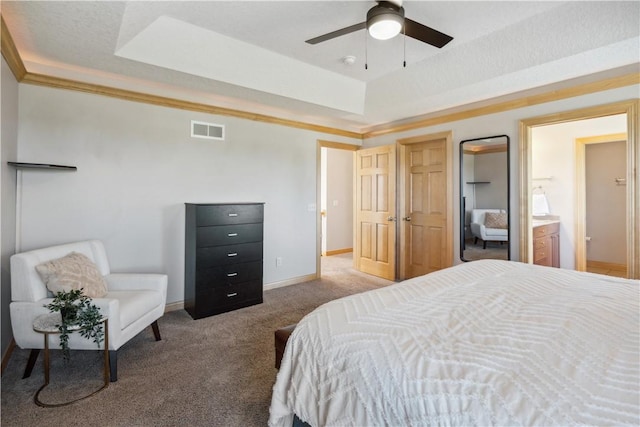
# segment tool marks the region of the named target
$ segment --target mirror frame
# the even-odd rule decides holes
[[[459,146],[459,198],[460,208],[459,223],[460,227],[459,232],[460,236],[459,243],[460,260],[464,262],[470,262],[475,260],[464,259],[465,235],[465,222],[466,216],[464,199],[463,195],[464,191],[464,174],[463,161],[464,155],[463,144],[465,143],[485,140],[497,138],[506,138],[507,152],[506,150],[507,162],[507,167],[506,171],[507,175],[507,228],[508,232],[507,251],[507,260],[511,260],[511,244],[512,240],[511,219],[511,205],[510,201],[511,183],[510,158],[510,153],[511,145],[509,135],[500,135],[462,140]]]

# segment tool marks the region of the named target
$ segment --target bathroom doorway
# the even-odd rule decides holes
[[[521,261],[533,263],[533,239],[531,206],[532,194],[537,182],[533,178],[543,178],[543,188],[549,200],[550,213],[560,216],[560,267],[570,269],[586,269],[586,241],[582,236],[588,237],[585,230],[586,222],[584,215],[574,209],[575,206],[582,206],[585,202],[576,189],[576,174],[584,173],[575,160],[576,144],[577,139],[616,133],[624,133],[628,136],[625,143],[626,167],[622,173],[625,180],[625,230],[627,277],[634,278],[640,277],[640,263],[638,251],[640,235],[640,226],[636,220],[640,216],[637,198],[638,176],[632,173],[638,165],[638,151],[637,130],[634,118],[637,117],[638,101],[625,101],[617,103],[529,119],[522,121],[519,156],[520,164],[521,209],[520,250]],[[585,124],[590,120],[611,118],[619,115],[622,129],[588,128]],[[561,152],[558,136],[550,133],[563,127],[567,128],[580,124],[578,131],[569,136],[570,144],[564,146],[565,152]],[[541,134],[546,134],[547,144],[539,143]],[[536,149],[544,150],[542,157],[533,154]]]

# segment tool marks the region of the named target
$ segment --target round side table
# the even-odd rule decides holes
[[[58,312],[39,315],[33,322],[33,330],[44,335],[44,384],[39,388],[34,397],[34,402],[38,405],[44,407],[58,407],[67,405],[85,399],[94,395],[109,386],[109,374],[108,327],[108,320],[105,316],[102,320],[105,332],[104,343],[104,358],[103,375],[104,383],[100,388],[85,396],[67,402],[54,404],[48,404],[40,401],[39,394],[45,387],[49,385],[50,379],[49,370],[50,370],[49,347],[49,335],[54,334],[61,334],[58,328],[61,323],[61,314]],[[68,328],[71,332],[79,330],[79,326]]]

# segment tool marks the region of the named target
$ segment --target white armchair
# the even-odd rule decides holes
[[[470,226],[472,234],[475,238],[474,243],[477,243],[477,239],[480,238],[483,242],[483,249],[486,249],[486,245],[487,241],[497,241],[501,242],[508,241],[508,229],[506,226],[506,219],[504,228],[499,228],[487,227],[485,223],[486,221],[486,213],[506,213],[506,211],[501,209],[474,209],[471,211]]]
[[[111,273],[103,244],[98,239],[49,247],[13,255],[10,260],[11,272],[11,294],[10,313],[13,333],[16,344],[22,349],[32,349],[23,378],[30,376],[40,350],[44,348],[43,335],[33,331],[33,322],[36,317],[49,312],[45,305],[51,302],[53,296],[34,268],[41,263],[65,256],[71,252],[81,253],[94,262],[107,283],[108,289],[107,295],[102,298],[93,298],[93,302],[108,319],[110,377],[112,382],[117,381],[117,350],[146,327],[152,326],[156,341],[161,340],[157,321],[164,313],[166,303],[167,285],[167,276],[162,274],[123,274]],[[71,334],[69,338],[69,348],[73,350],[100,350],[92,340],[81,337],[80,334]],[[50,348],[57,348],[59,344],[58,335],[51,335],[50,340]]]

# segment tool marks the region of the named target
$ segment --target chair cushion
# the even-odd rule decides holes
[[[485,236],[486,236],[488,240],[507,240],[508,236],[508,230],[506,229],[494,228],[485,228]]]
[[[107,285],[103,277],[100,273],[96,265],[86,256],[80,253],[72,252],[65,256],[39,264],[35,268],[48,290],[54,294],[58,292],[83,289],[83,294],[91,298],[99,298],[104,297],[107,293]]]
[[[107,293],[106,298],[113,298],[119,300],[120,312],[120,325],[123,330],[144,315],[160,305],[164,304],[161,291],[145,290],[131,290],[129,291],[111,291]]]

